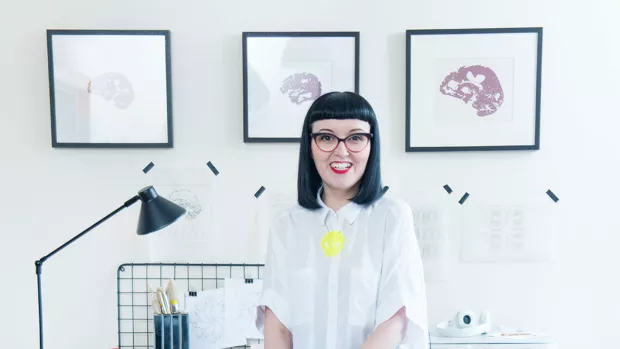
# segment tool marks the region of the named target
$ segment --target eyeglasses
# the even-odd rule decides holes
[[[359,152],[365,149],[373,135],[372,133],[358,133],[352,134],[343,139],[329,133],[318,132],[320,133],[312,133],[311,136],[319,149],[325,152],[330,152],[335,150],[339,146],[340,142],[344,142],[346,148],[352,152]]]

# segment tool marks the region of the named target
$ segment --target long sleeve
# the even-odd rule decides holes
[[[408,319],[406,335],[403,344],[405,348],[414,349],[429,349],[426,293],[422,261],[414,227],[413,216],[409,205],[402,201],[395,201],[386,215],[383,260],[379,289],[376,316],[376,327],[390,318],[402,307],[406,307],[406,315]]]

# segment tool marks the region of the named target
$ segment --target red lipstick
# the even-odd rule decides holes
[[[349,167],[348,167],[344,169],[338,169],[330,165],[331,166],[329,166],[332,171],[337,174],[345,174],[349,171],[352,166],[352,165],[349,164]]]

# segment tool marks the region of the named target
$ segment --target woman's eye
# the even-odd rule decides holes
[[[324,141],[329,141],[331,140],[331,136],[327,135],[322,135],[320,139]]]
[[[361,140],[361,136],[357,135],[350,137],[350,140],[355,141],[359,141]]]

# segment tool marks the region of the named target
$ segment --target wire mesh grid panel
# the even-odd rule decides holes
[[[154,348],[155,339],[153,313],[149,285],[154,291],[159,287],[165,288],[168,280],[173,279],[180,290],[191,292],[197,292],[224,287],[225,279],[260,279],[264,265],[260,264],[192,264],[170,263],[128,263],[120,265],[117,272],[118,322],[118,349]],[[248,340],[248,345],[234,348],[248,348],[252,344],[261,342],[258,340]],[[181,307],[186,306],[181,299]]]

